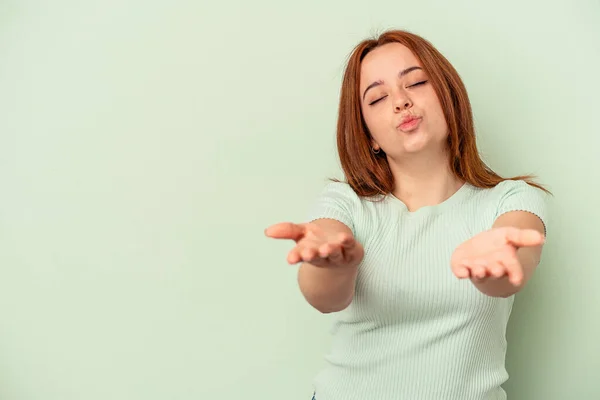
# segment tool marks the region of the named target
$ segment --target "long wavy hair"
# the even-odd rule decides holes
[[[371,150],[371,138],[362,114],[359,90],[361,64],[366,55],[373,50],[388,43],[399,43],[411,50],[421,63],[434,88],[442,107],[449,131],[447,142],[450,168],[456,177],[479,188],[490,188],[505,180],[523,180],[532,185],[549,193],[542,185],[534,182],[531,174],[504,179],[486,165],[480,157],[476,144],[476,139],[471,106],[465,86],[458,73],[448,60],[427,40],[413,33],[402,30],[391,30],[383,33],[376,38],[363,40],[354,48],[348,60],[341,87],[337,126],[337,146],[341,165],[348,183],[359,196],[387,195],[394,190],[394,179],[385,154],[374,154]]]

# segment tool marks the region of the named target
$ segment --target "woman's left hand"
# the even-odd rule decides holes
[[[523,268],[517,256],[517,250],[521,247],[537,246],[543,244],[545,239],[541,233],[532,229],[521,229],[509,227],[502,227],[485,231],[464,242],[455,249],[451,259],[451,267],[454,274],[461,279],[470,278],[476,282],[480,282],[489,277],[500,278],[507,276],[510,282],[516,286],[521,284],[524,277]]]

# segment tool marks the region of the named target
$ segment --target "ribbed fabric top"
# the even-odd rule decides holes
[[[411,213],[402,201],[392,195],[368,199],[358,197],[348,184],[337,182],[327,184],[310,215],[310,219],[331,218],[346,224],[366,251],[358,272],[355,295],[349,307],[335,315],[332,348],[326,357],[327,365],[314,380],[315,400],[478,400],[507,399],[501,385],[509,378],[505,368],[506,328],[514,298],[495,298],[480,293],[469,280],[460,280],[453,275],[450,266],[451,255],[457,246],[480,232],[490,229],[497,216],[509,211],[522,210],[537,214],[546,225],[546,194],[522,181],[505,181],[491,189],[480,189],[466,183],[450,198],[438,205],[423,207]]]

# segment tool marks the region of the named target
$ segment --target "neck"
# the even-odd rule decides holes
[[[395,182],[395,188],[392,194],[402,201],[411,212],[425,206],[433,206],[441,203],[453,195],[461,187],[464,182],[455,177],[449,166],[447,154],[443,153],[436,156],[429,154],[420,156],[416,155],[403,158],[402,162],[398,162],[391,159],[388,159]]]

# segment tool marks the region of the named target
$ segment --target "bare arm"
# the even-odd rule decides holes
[[[530,279],[539,263],[541,256],[543,243],[535,246],[521,247],[516,250],[516,260],[520,264],[522,273],[521,277],[515,282],[511,282],[507,275],[497,279],[472,279],[473,283],[482,293],[495,297],[508,297],[520,291]],[[538,217],[531,213],[522,211],[512,211],[499,216],[493,225],[493,228],[498,228],[509,227],[521,229],[532,229],[537,231],[544,235],[544,226],[542,222]]]
[[[296,245],[289,253],[287,259],[288,263],[293,264],[301,263],[298,274],[298,280],[301,292],[308,302],[315,308],[323,313],[327,313],[341,311],[349,305],[353,298],[358,266],[362,260],[364,253],[362,245],[356,241],[350,228],[337,220],[329,219],[320,219],[306,224],[282,223],[269,227],[266,231],[267,236],[278,239],[290,239],[295,241]]]
[[[298,280],[301,292],[309,303],[315,308],[323,313],[336,312],[345,309],[351,302],[354,294],[358,265],[362,260],[364,253],[362,246],[354,240],[351,230],[345,225],[338,221],[330,219],[322,219],[312,222],[318,227],[334,236],[340,237],[342,241],[341,252],[354,252],[353,257],[346,257],[346,262],[341,262],[339,265],[325,268],[306,262],[301,263],[298,273]],[[308,260],[312,256],[318,256],[309,250],[303,258]]]
[[[298,280],[301,292],[309,304],[322,313],[328,313],[341,311],[347,307],[352,301],[354,294],[354,290],[357,273],[357,266],[350,266],[333,269],[327,269],[316,267],[309,263],[303,263],[300,268],[298,274]]]

